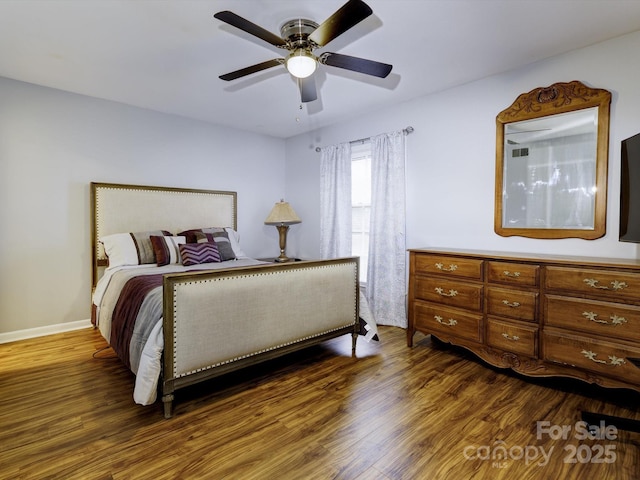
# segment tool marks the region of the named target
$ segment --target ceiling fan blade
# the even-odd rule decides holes
[[[391,71],[393,67],[392,65],[365,59],[336,53],[326,52],[317,59],[321,62],[320,63],[357,72],[382,78],[386,78]]]
[[[345,4],[319,26],[309,35],[308,39],[319,46],[324,46],[334,39],[360,22],[373,13],[371,8],[367,4],[360,0],[350,0]]]
[[[230,81],[242,77],[264,70],[270,68],[283,64],[284,59],[273,59],[238,70],[219,76],[219,78],[226,81]]]
[[[214,14],[214,17],[228,24],[246,32],[259,38],[277,47],[286,47],[286,43],[284,39],[232,12],[228,11],[222,11]]]
[[[301,95],[301,102],[305,103],[317,100],[317,92],[315,79],[313,75],[302,79],[298,79],[299,87]]]

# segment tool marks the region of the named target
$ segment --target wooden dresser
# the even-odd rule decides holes
[[[411,249],[410,254],[407,343],[411,348],[416,330],[444,341],[467,348],[490,364],[533,376],[568,376],[607,387],[624,387],[640,391],[640,261],[634,260],[515,254],[469,250]]]

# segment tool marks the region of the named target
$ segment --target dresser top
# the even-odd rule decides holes
[[[537,262],[552,263],[571,264],[583,266],[594,266],[619,267],[636,269],[640,270],[640,259],[611,258],[599,257],[545,254],[523,253],[485,250],[463,249],[452,249],[436,247],[434,248],[421,248],[409,249],[408,252],[425,253],[432,253],[442,255],[480,257],[498,260],[526,262]]]

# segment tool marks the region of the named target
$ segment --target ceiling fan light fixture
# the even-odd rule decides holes
[[[302,49],[297,49],[290,54],[286,61],[286,67],[290,74],[298,78],[306,78],[313,74],[317,67],[317,59],[309,51]]]

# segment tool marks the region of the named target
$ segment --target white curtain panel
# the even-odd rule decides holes
[[[372,199],[366,296],[377,324],[391,325],[406,328],[407,324],[405,295],[406,289],[406,251],[405,228],[405,133],[401,131],[371,137],[371,146]]]
[[[352,228],[351,189],[351,147],[349,143],[344,143],[321,148],[320,200],[321,207],[320,230],[321,240],[320,244],[321,258],[325,259],[351,256],[352,237],[351,232]]]

